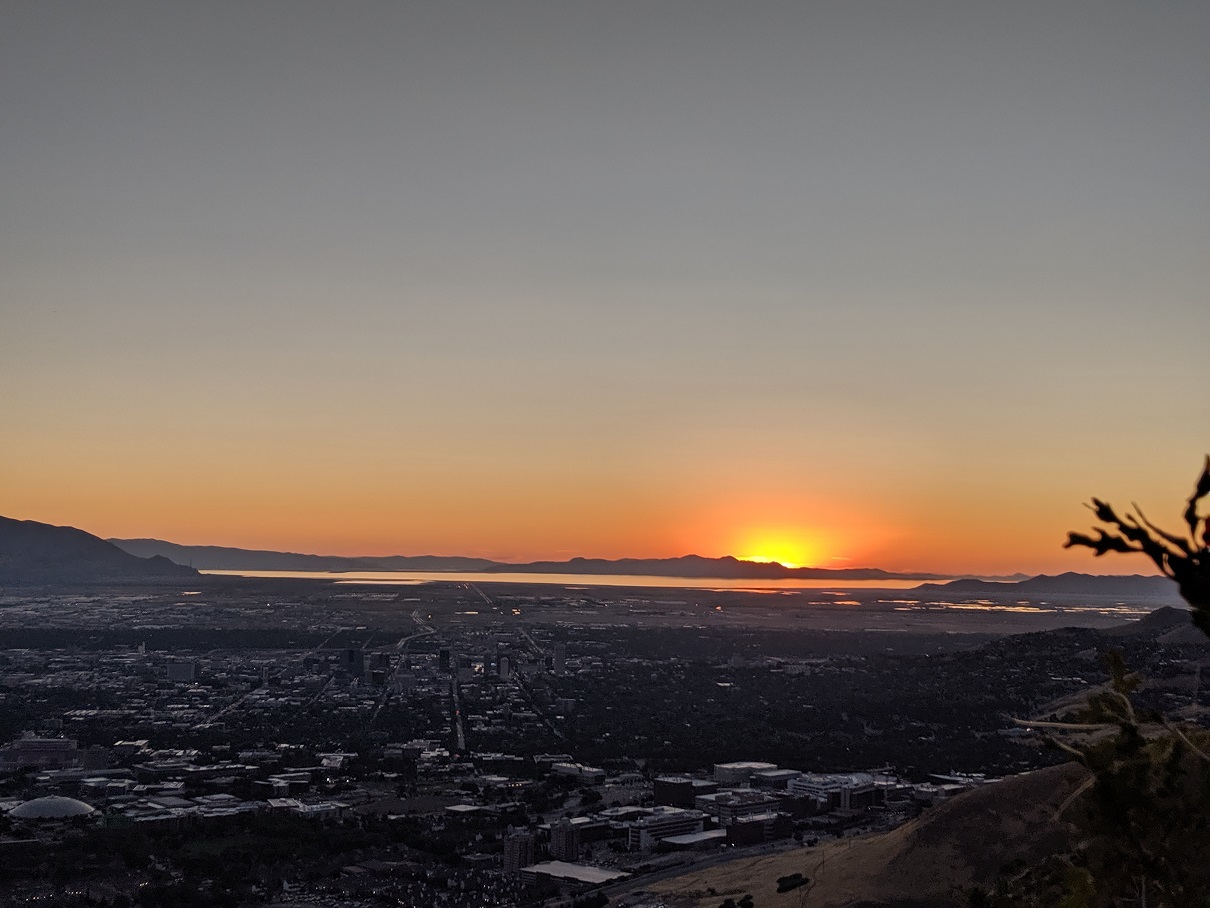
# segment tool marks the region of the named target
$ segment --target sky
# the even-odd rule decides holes
[[[824,566],[963,572],[1148,571],[1148,563],[1061,549],[1066,532],[1092,523],[1081,503],[1096,494],[1175,527],[1210,443],[1210,11],[1208,3],[728,2],[77,2],[7,0],[0,13],[0,514],[116,536],[336,554],[458,554],[509,559],[737,554]]]

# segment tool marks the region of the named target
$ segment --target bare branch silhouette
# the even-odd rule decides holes
[[[1148,519],[1137,505],[1132,505],[1133,511],[1121,516],[1106,502],[1093,498],[1089,506],[1099,521],[1112,527],[1116,532],[1094,527],[1095,537],[1077,532],[1070,532],[1064,547],[1090,547],[1098,557],[1109,552],[1145,554],[1161,572],[1176,582],[1181,595],[1193,609],[1193,624],[1210,636],[1210,519],[1200,514],[1199,505],[1210,493],[1210,455],[1207,455],[1203,469],[1182,515],[1189,532],[1187,538],[1161,529]]]

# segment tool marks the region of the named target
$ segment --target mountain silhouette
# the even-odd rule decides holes
[[[332,572],[365,571],[480,571],[498,563],[485,559],[455,556],[335,556],[246,549],[213,545],[188,546],[151,538],[115,539],[107,540],[128,553],[142,557],[165,557],[178,564],[188,565],[201,570],[258,571],[309,571]]]
[[[852,568],[836,569],[805,567],[791,567],[775,562],[746,561],[730,556],[710,558],[694,554],[672,558],[625,558],[614,560],[576,557],[563,562],[545,561],[493,566],[485,569],[490,572],[514,572],[558,574],[642,575],[686,578],[747,579],[896,580],[918,580],[943,579],[946,575],[919,572],[896,573],[877,568]]]
[[[196,572],[162,557],[146,558],[137,557],[98,537],[79,529],[4,517],[0,517],[0,584],[37,585],[164,580],[179,579],[196,576]]]
[[[130,553],[144,557],[157,555],[204,570],[255,571],[453,571],[587,575],[623,575],[715,579],[780,579],[869,580],[922,580],[945,579],[948,575],[925,572],[897,573],[875,568],[826,569],[805,567],[795,568],[776,563],[744,561],[731,556],[714,558],[692,555],[669,558],[626,558],[614,560],[577,557],[566,561],[544,561],[509,563],[460,556],[367,556],[355,557],[292,553],[218,546],[187,546],[155,539],[110,539],[113,544]]]

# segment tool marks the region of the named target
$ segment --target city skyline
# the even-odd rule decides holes
[[[1173,530],[1210,440],[1205,338],[1210,335],[1210,39],[1210,9],[1197,4],[803,4],[623,3],[577,7],[515,2],[500,4],[7,4],[0,20],[0,310],[0,514],[120,537],[342,555],[441,554],[508,560],[736,555],[814,566],[971,573],[1152,572],[1148,562],[1061,549],[1067,531],[1087,529],[1089,497],[1131,503]]]

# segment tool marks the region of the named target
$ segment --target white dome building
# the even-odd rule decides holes
[[[95,808],[84,802],[72,798],[59,796],[47,796],[26,801],[9,811],[7,816],[15,820],[32,821],[60,821],[90,816],[96,813]]]

